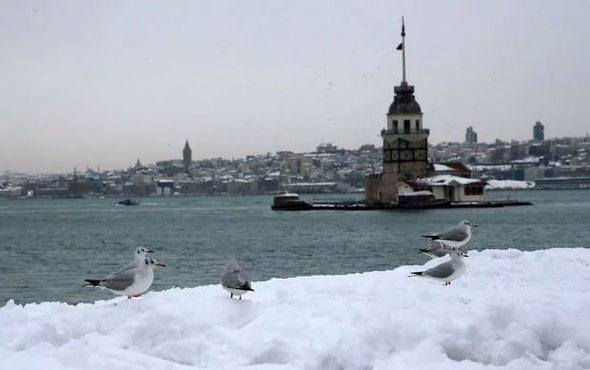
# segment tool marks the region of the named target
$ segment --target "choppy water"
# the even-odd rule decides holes
[[[466,218],[480,225],[468,247],[473,249],[496,248],[515,248],[527,250],[555,247],[590,247],[590,191],[530,191],[510,192],[491,192],[492,197],[510,197],[534,202],[534,207],[408,211],[356,211],[274,212],[270,210],[271,196],[232,197],[144,198],[140,207],[118,207],[112,199],[39,200],[0,200],[0,306],[10,298],[22,303],[55,300],[71,302],[90,301],[111,297],[110,292],[82,287],[83,278],[100,277],[131,261],[134,247],[144,245],[157,250],[156,257],[169,266],[157,272],[152,290],[219,283],[220,272],[228,256],[235,256],[250,270],[253,280],[320,274],[338,274],[389,269],[402,264],[423,264],[426,258],[416,252],[427,243],[419,235],[443,230]]]

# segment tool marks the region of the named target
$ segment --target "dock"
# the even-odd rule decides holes
[[[529,206],[534,205],[530,202],[526,201],[504,200],[488,200],[490,201],[472,202],[449,202],[433,205],[408,206],[408,205],[403,206],[386,204],[370,204],[360,201],[315,201],[304,205],[300,204],[296,207],[290,207],[287,205],[280,207],[274,206],[270,207],[275,211],[320,211],[324,210],[335,211],[364,211],[387,210],[416,210],[442,208],[446,209],[455,208],[497,208],[513,206]]]

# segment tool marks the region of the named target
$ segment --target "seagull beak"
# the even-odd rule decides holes
[[[166,267],[166,265],[162,263],[155,263],[155,266],[162,267]]]
[[[479,226],[475,224],[471,224],[471,227],[476,228]]]

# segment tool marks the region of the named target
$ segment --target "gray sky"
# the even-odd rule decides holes
[[[430,142],[463,141],[466,125],[474,125],[481,141],[531,138],[534,121],[543,121],[547,137],[578,136],[590,132],[590,1],[575,1],[277,1],[5,1],[0,2],[0,169],[45,172],[100,165],[102,169],[127,167],[139,157],[144,162],[180,157],[185,138],[189,139],[195,159],[221,156],[227,158],[280,150],[309,151],[322,142],[331,142],[342,147],[355,148],[365,143],[380,144],[379,132],[385,125],[385,113],[393,97],[393,85],[401,81],[401,54],[394,49],[400,41],[400,17],[406,14],[408,79],[416,88],[416,96],[423,109],[425,127],[431,129]]]

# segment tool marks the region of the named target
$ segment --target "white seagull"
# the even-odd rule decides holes
[[[107,289],[117,295],[127,296],[128,298],[137,297],[149,289],[153,282],[154,273],[153,270],[156,267],[165,267],[166,265],[159,263],[154,259],[150,257],[146,257],[139,263],[130,267],[122,269],[102,279],[85,279],[87,286],[95,286]]]
[[[222,275],[221,280],[222,288],[230,293],[230,298],[233,298],[233,295],[237,295],[241,301],[241,296],[249,291],[254,291],[251,287],[251,283],[248,276],[247,271],[243,268],[234,260],[230,260],[225,266]]]
[[[471,228],[478,226],[474,224],[467,220],[463,220],[456,226],[442,233],[438,233],[430,235],[423,235],[423,237],[428,238],[432,240],[437,240],[443,242],[447,245],[453,248],[458,248],[468,243],[472,235]]]
[[[450,250],[451,259],[425,271],[415,272],[411,272],[412,276],[421,276],[443,281],[445,285],[450,285],[452,281],[463,275],[465,271],[465,264],[462,257],[467,255],[460,251],[456,250]]]

